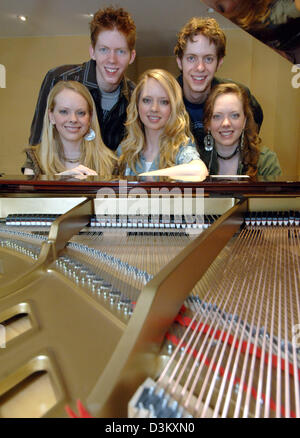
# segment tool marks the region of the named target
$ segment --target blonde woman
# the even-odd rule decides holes
[[[22,169],[25,175],[55,174],[64,175],[75,175],[81,177],[92,175],[111,176],[116,160],[115,155],[103,144],[98,124],[95,106],[92,98],[86,87],[77,81],[59,81],[52,89],[48,97],[46,110],[43,123],[42,140],[40,144],[26,149],[27,159]]]
[[[144,72],[141,76],[131,98],[127,111],[127,118],[126,125],[127,135],[116,151],[119,158],[119,171],[121,175],[162,175],[171,176],[177,174],[188,175],[192,169],[204,178],[207,176],[207,170],[198,153],[189,128],[189,119],[183,102],[181,89],[175,78],[167,71],[160,69],[152,69]]]

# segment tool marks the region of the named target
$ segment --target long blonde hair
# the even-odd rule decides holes
[[[182,91],[174,76],[165,70],[161,69],[151,69],[144,72],[140,77],[137,85],[132,95],[127,110],[127,120],[125,124],[127,135],[121,144],[122,148],[122,154],[119,159],[119,173],[123,174],[127,165],[136,173],[136,163],[140,161],[139,156],[146,145],[144,127],[140,119],[138,111],[138,104],[142,90],[149,78],[155,79],[166,91],[170,102],[171,110],[170,116],[159,139],[160,158],[159,167],[162,168],[172,166],[175,164],[176,155],[181,145],[187,145],[193,138],[189,126],[189,117],[186,111],[182,98]]]
[[[37,149],[39,158],[43,173],[48,174],[58,173],[66,170],[62,159],[63,155],[63,148],[58,131],[54,125],[50,123],[49,116],[49,111],[53,111],[55,104],[55,98],[63,89],[69,89],[81,95],[87,101],[90,117],[91,117],[90,126],[95,132],[95,139],[90,141],[83,138],[81,145],[81,164],[96,171],[99,176],[110,177],[116,162],[116,157],[105,145],[102,139],[97,118],[97,114],[94,102],[87,88],[82,84],[76,81],[59,81],[52,89],[49,94],[43,124],[42,138],[41,143]]]

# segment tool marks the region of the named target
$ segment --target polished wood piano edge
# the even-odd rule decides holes
[[[126,195],[133,189],[137,187],[144,190],[148,193],[155,195],[155,189],[158,195],[161,188],[173,189],[171,188],[191,189],[193,194],[197,194],[197,189],[203,189],[205,195],[216,195],[220,194],[228,196],[255,195],[293,195],[300,194],[300,178],[289,178],[285,180],[278,180],[258,181],[242,178],[225,179],[220,177],[220,179],[209,177],[204,181],[200,182],[194,182],[174,180],[164,177],[151,177],[130,177],[114,178],[110,180],[103,180],[98,177],[89,177],[84,180],[78,180],[74,178],[63,178],[59,177],[47,178],[43,177],[39,178],[20,176],[2,176],[0,179],[0,194],[5,195],[17,194],[20,195],[29,195],[54,194],[58,196],[65,195],[97,195],[98,190],[102,189],[104,195],[104,189],[112,190],[116,193]]]

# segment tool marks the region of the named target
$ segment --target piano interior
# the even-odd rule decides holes
[[[163,206],[170,201],[171,211],[153,215],[146,211],[130,214],[99,213],[97,192],[104,183],[99,182],[88,186],[82,181],[69,186],[40,185],[36,182],[2,181],[0,243],[0,413],[1,417],[67,417],[67,406],[76,412],[78,399],[93,417],[195,418],[200,417],[299,417],[300,303],[299,287],[300,239],[299,219],[300,205],[298,183],[277,186],[239,182],[220,187],[215,182],[204,184],[179,184],[182,194],[188,186],[192,208],[187,215],[179,215],[175,207],[175,196],[158,196]],[[162,186],[154,182],[148,184],[148,189]],[[117,183],[110,185],[118,197]]]

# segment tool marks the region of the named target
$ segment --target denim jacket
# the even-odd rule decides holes
[[[191,140],[188,144],[180,146],[176,156],[174,165],[178,165],[188,163],[193,160],[201,160],[195,144]],[[144,155],[141,153],[139,157],[140,163],[137,160],[136,167],[136,173],[130,167],[126,166],[125,176],[132,176],[137,175],[146,171],[146,161]],[[148,171],[153,171],[159,169],[159,164],[160,156],[158,155],[153,161]],[[120,144],[116,152],[119,158],[122,154],[122,144]]]

